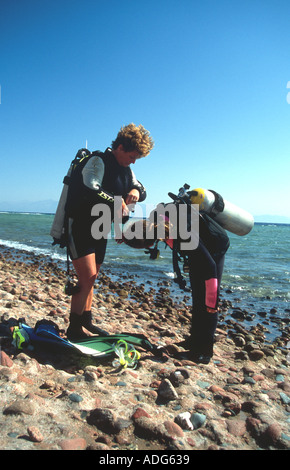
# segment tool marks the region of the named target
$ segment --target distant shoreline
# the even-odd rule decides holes
[[[0,214],[18,214],[37,215],[49,215],[53,216],[56,214],[51,212],[31,211],[20,211],[4,210],[0,210]],[[290,225],[290,220],[289,218],[289,222],[277,222],[273,221],[269,222],[265,221],[256,221],[255,220],[254,225]]]

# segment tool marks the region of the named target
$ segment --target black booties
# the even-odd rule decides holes
[[[98,327],[92,324],[92,316],[91,311],[84,311],[82,315],[80,315],[73,313],[70,314],[70,322],[69,326],[67,330],[67,338],[71,341],[77,341],[83,339],[87,339],[91,337],[91,335],[84,332],[83,327],[90,333],[93,335],[108,335],[105,331]]]
[[[82,328],[82,324],[83,320],[82,315],[80,315],[76,314],[72,312],[71,311],[69,320],[70,320],[69,326],[66,333],[68,340],[73,341],[77,341],[81,339],[86,339],[90,336],[84,332]]]
[[[100,328],[92,323],[92,315],[91,311],[84,311],[82,315],[81,314],[82,322],[82,326],[87,330],[93,334],[100,335],[104,335],[104,336],[108,335],[105,331]]]
[[[217,325],[218,319],[218,313],[210,313],[205,310],[197,313],[193,313],[192,318],[191,341],[190,351],[196,354],[211,358],[213,356],[213,352],[214,336]]]
[[[190,336],[178,345],[183,347],[189,351],[186,354],[187,358],[200,363],[208,364],[213,356],[214,336],[218,320],[218,313],[210,313],[206,311],[196,313],[193,313],[192,318],[192,323]]]

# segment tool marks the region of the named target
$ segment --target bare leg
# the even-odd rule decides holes
[[[91,309],[93,297],[94,288],[92,286],[92,288],[88,296],[85,306],[84,311],[90,311]]]
[[[72,261],[77,274],[80,292],[72,296],[71,308],[71,312],[81,316],[84,310],[90,310],[92,302],[93,296],[93,290],[95,281],[98,275],[100,269],[100,265],[96,263],[95,258],[95,254],[90,254],[83,257]]]
[[[79,287],[80,289],[78,293],[72,296],[71,304],[70,323],[67,333],[67,337],[73,341],[82,338],[90,336],[94,333],[91,322],[91,311],[90,313],[93,297],[94,284],[100,269],[100,265],[96,263],[95,254],[90,254],[78,259],[72,261],[77,274]],[[84,325],[85,331],[83,328]]]

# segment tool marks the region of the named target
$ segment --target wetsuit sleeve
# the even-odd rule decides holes
[[[112,194],[106,191],[102,188],[102,184],[104,176],[105,170],[105,166],[103,161],[99,156],[91,157],[84,167],[82,171],[83,184],[90,199],[94,202],[102,202],[113,206],[114,202],[114,198]]]
[[[139,192],[140,194],[139,201],[137,202],[141,202],[145,200],[147,195],[144,187],[137,179],[133,171],[131,169],[132,181],[132,185],[131,189],[137,189]]]

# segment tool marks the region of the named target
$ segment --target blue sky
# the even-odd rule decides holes
[[[290,1],[274,0],[229,1],[223,0],[149,0],[136,2],[132,0],[48,0],[0,0],[0,77],[1,93],[0,116],[0,210],[4,202],[20,210],[24,203],[41,211],[42,205],[37,201],[58,200],[64,175],[78,148],[88,145],[89,150],[103,150],[111,144],[121,126],[129,123],[142,124],[151,132],[156,144],[151,154],[134,165],[133,170],[146,187],[150,204],[169,201],[168,192],[176,192],[186,181],[190,186],[214,189],[230,201],[257,215],[290,216]]]

